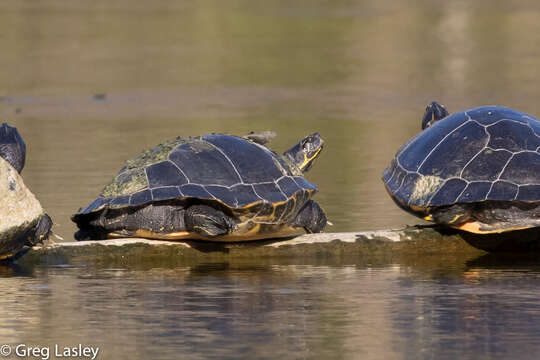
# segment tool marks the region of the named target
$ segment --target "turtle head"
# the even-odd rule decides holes
[[[304,138],[297,144],[290,149],[286,151],[283,155],[289,159],[303,172],[308,171],[311,167],[314,161],[318,156],[323,148],[324,142],[318,133],[314,133]]]
[[[444,118],[449,115],[449,113],[444,106],[434,101],[429,104],[426,108],[422,121],[422,130],[423,130],[431,126],[436,122]]]
[[[20,173],[23,168],[25,163],[26,149],[25,143],[15,127],[12,127],[4,123],[0,127],[0,157],[9,163],[14,168]]]

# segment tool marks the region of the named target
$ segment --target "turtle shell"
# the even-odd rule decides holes
[[[260,205],[265,205],[269,213],[279,215],[272,209],[279,204],[284,204],[283,211],[290,211],[301,206],[317,191],[317,187],[302,177],[302,173],[293,163],[271,151],[267,148],[252,141],[231,135],[212,134],[198,137],[178,138],[159,145],[140,154],[127,162],[114,179],[103,190],[98,198],[74,216],[100,211],[105,208],[122,208],[143,206],[152,202],[176,199],[199,199],[207,201],[215,201],[233,210],[261,211]]]
[[[419,210],[429,207],[437,207],[461,203],[470,203],[490,200],[497,201],[514,201],[535,202],[540,201],[540,122],[529,114],[498,106],[484,106],[453,114],[437,122],[411,139],[400,148],[391,163],[383,172],[383,180],[388,191],[401,206],[415,210]]]

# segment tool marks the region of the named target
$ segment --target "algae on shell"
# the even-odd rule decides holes
[[[130,195],[138,191],[145,189],[148,185],[145,169],[152,164],[167,160],[171,151],[178,146],[185,143],[200,140],[200,137],[190,137],[186,138],[178,137],[178,138],[166,141],[142,152],[134,158],[127,161],[123,168],[119,172],[103,189],[101,193],[102,197],[115,197],[125,195]]]
[[[414,204],[419,206],[423,206],[427,203],[431,196],[435,194],[438,190],[443,182],[443,179],[437,176],[420,176],[415,182],[413,192],[409,200],[409,204]]]

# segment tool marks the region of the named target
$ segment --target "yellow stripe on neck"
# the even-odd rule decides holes
[[[312,157],[308,158],[306,154],[304,152],[304,160],[302,164],[299,166],[300,170],[302,170],[306,167],[307,167],[310,162],[317,157],[322,149],[323,148],[319,148],[316,152]]]

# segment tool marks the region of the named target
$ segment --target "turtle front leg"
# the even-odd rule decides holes
[[[187,231],[196,233],[206,237],[213,237],[227,234],[233,231],[236,227],[234,219],[221,211],[206,205],[193,205],[186,210],[185,217],[185,223]]]
[[[309,233],[319,233],[323,231],[327,223],[327,219],[325,214],[321,207],[313,200],[309,200],[302,208],[298,213],[290,226],[297,227],[302,227]]]

